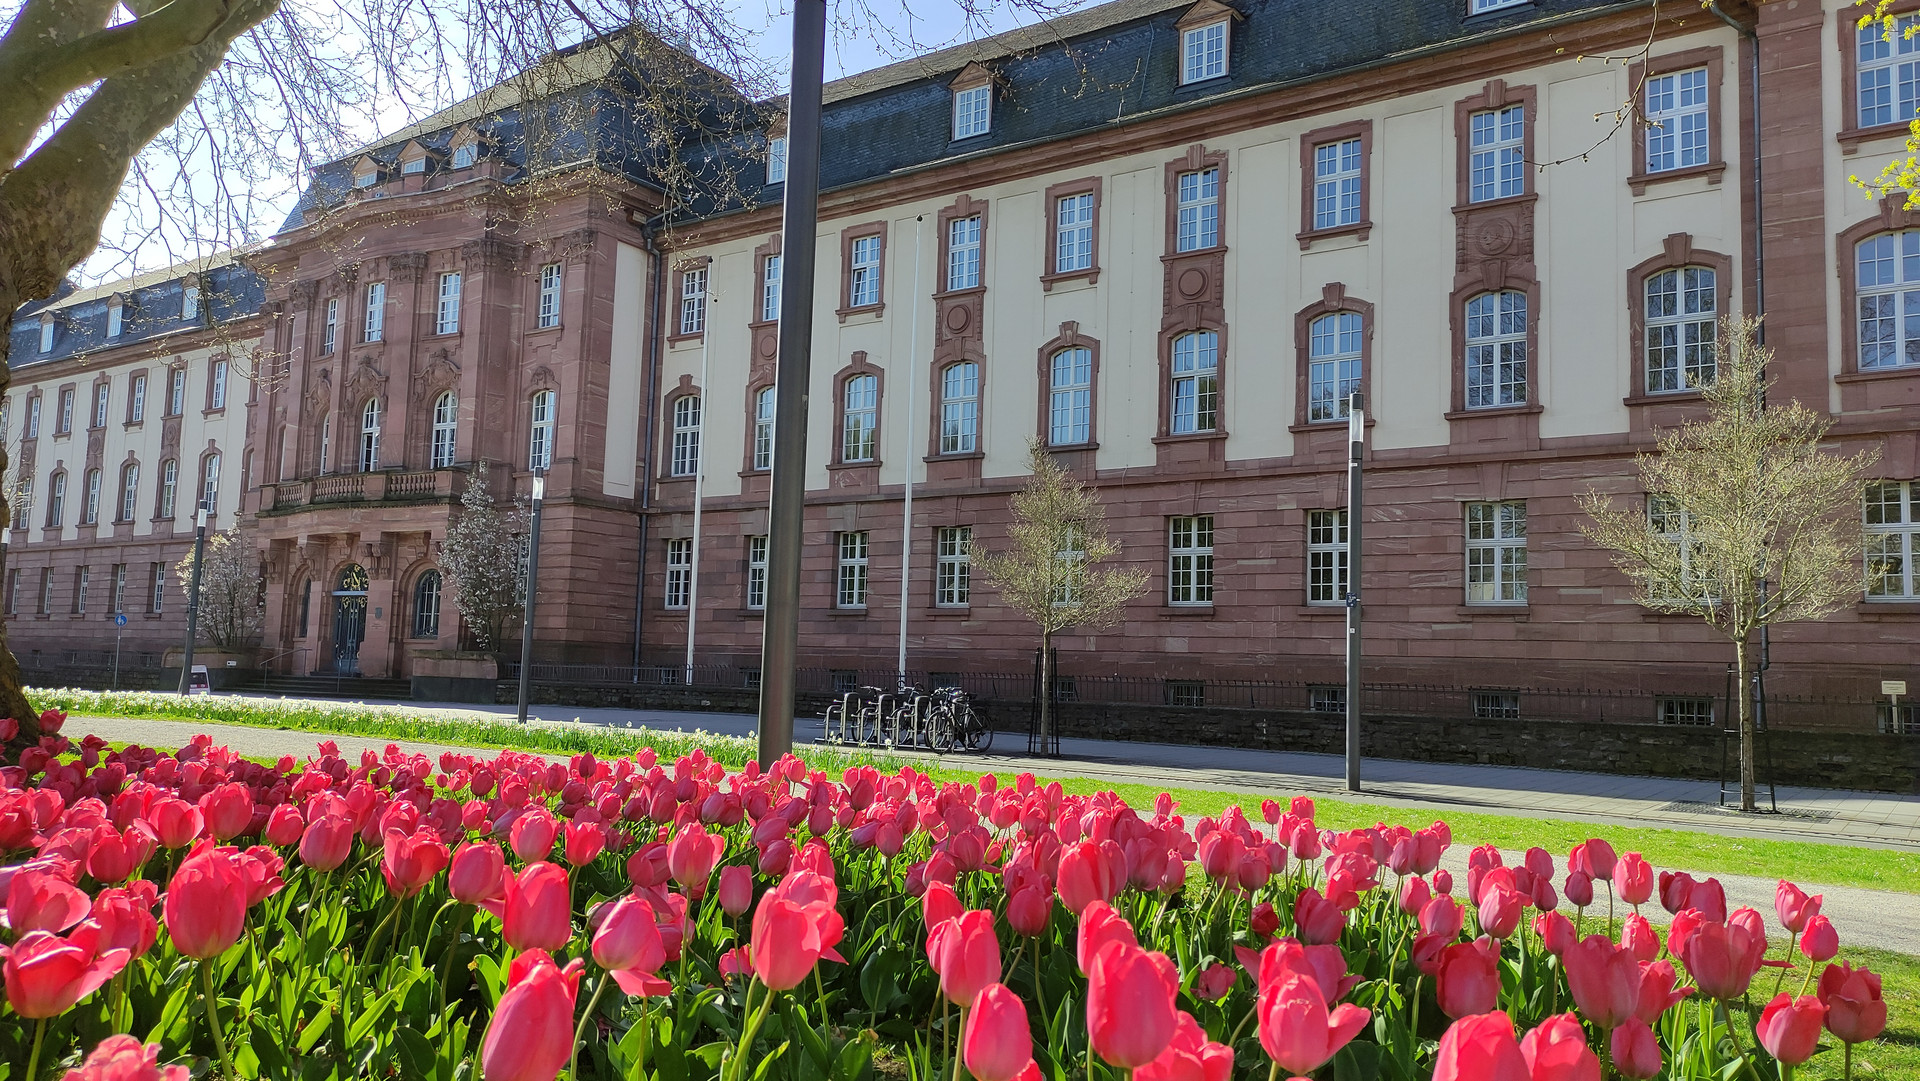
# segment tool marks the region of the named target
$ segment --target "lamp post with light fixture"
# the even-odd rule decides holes
[[[196,530],[193,554],[193,567],[189,588],[187,610],[187,622],[177,694],[184,696],[189,695],[191,674],[197,633],[197,621],[208,513],[204,497],[195,511]]]
[[[1362,544],[1362,462],[1365,430],[1364,395],[1356,390],[1349,398],[1348,435],[1349,442],[1347,532],[1348,589],[1346,599],[1346,781],[1348,791],[1360,791],[1361,723],[1361,635],[1362,619],[1361,596]]]
[[[523,724],[528,720],[528,715],[534,619],[541,528],[545,483],[544,469],[533,474],[531,498],[531,519],[526,579],[524,588],[522,645],[519,677],[517,720]]]

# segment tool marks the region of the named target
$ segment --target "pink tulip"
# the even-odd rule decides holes
[[[65,938],[45,930],[28,931],[10,947],[0,947],[0,967],[9,1004],[21,1018],[44,1019],[62,1014],[121,970],[130,958],[125,949],[100,951],[97,929],[84,925]]]
[[[1325,1064],[1363,1028],[1371,1015],[1367,1009],[1343,1003],[1330,1011],[1317,983],[1295,973],[1285,972],[1261,988],[1256,1007],[1260,1042],[1270,1057],[1283,1070],[1303,1076]]]
[[[1640,964],[1630,952],[1615,945],[1605,935],[1590,935],[1566,951],[1563,960],[1573,999],[1585,1017],[1604,1029],[1614,1028],[1636,1013],[1640,1001],[1641,981]]]
[[[1843,962],[1828,966],[1821,974],[1818,984],[1818,997],[1827,1007],[1826,1024],[1836,1037],[1846,1043],[1861,1043],[1877,1038],[1886,1027],[1888,1016],[1887,1006],[1883,999],[1880,977],[1864,967],[1855,969]]]
[[[784,896],[776,890],[763,895],[755,911],[752,928],[751,948],[754,971],[763,984],[773,991],[787,990],[799,985],[814,968],[827,949],[821,939],[818,917],[824,905],[819,902],[803,905]]]
[[[89,917],[83,926],[91,926],[98,931],[99,949],[103,952],[115,949],[127,949],[131,961],[144,956],[157,940],[158,924],[151,911],[158,898],[152,884],[142,879],[125,886],[105,889],[94,899]]]
[[[1840,943],[1838,934],[1831,922],[1824,914],[1816,914],[1807,921],[1804,934],[1799,944],[1799,951],[1812,962],[1821,963],[1829,961],[1837,955]]]
[[[691,900],[698,900],[704,897],[714,868],[726,850],[726,836],[717,833],[709,835],[702,824],[695,822],[682,829],[669,844],[668,853],[669,871],[674,880],[682,886]]]
[[[1586,1035],[1577,1017],[1572,1012],[1546,1018],[1520,1041],[1520,1050],[1529,1067],[1533,1081],[1601,1081],[1600,1059],[1588,1045]]]
[[[453,853],[448,870],[448,887],[453,899],[464,904],[494,907],[505,901],[506,891],[505,857],[498,845],[491,841],[468,841]]]
[[[529,863],[545,860],[550,853],[558,835],[558,825],[543,808],[535,808],[515,817],[509,829],[510,846],[518,858]]]
[[[595,962],[610,974],[623,991],[632,996],[663,996],[671,994],[672,985],[655,975],[667,959],[652,909],[645,901],[629,896],[612,902],[593,937],[591,948]]]
[[[349,855],[356,832],[347,819],[333,815],[322,815],[308,824],[300,840],[298,852],[302,862],[317,871],[325,872],[335,870],[343,864]]]
[[[1791,933],[1799,934],[1805,931],[1810,920],[1819,914],[1823,898],[1821,894],[1809,896],[1796,885],[1782,878],[1777,884],[1775,900],[1776,912],[1783,927]]]
[[[1735,923],[1703,922],[1687,931],[1681,948],[1681,959],[1703,995],[1725,1001],[1742,997],[1760,967],[1766,948],[1764,935],[1755,935],[1747,925]],[[1670,940],[1682,937],[1676,916],[1676,926],[1670,933]]]
[[[564,830],[564,857],[567,863],[575,867],[580,867],[592,863],[605,847],[607,838],[605,829],[598,822],[583,822],[576,820],[568,822]]]
[[[1005,985],[995,982],[983,986],[971,1000],[961,1041],[962,1059],[967,1070],[977,1081],[1014,1081],[1034,1062],[1028,1017],[1024,1002]]]
[[[1083,974],[1090,974],[1093,961],[1100,949],[1110,942],[1119,941],[1135,946],[1139,945],[1132,927],[1108,902],[1095,900],[1089,903],[1081,913],[1077,929],[1076,962]]]
[[[1627,852],[1618,862],[1616,886],[1622,901],[1637,908],[1651,898],[1654,886],[1654,873],[1651,865],[1637,852]]]
[[[1532,1081],[1532,1071],[1516,1040],[1511,1021],[1506,1013],[1497,1011],[1458,1019],[1444,1034],[1440,1042],[1432,1081]]]
[[[247,884],[231,849],[207,846],[190,855],[172,875],[163,902],[164,922],[175,945],[183,955],[202,960],[218,956],[237,942],[244,931],[248,897]]]
[[[941,989],[949,1000],[964,1007],[988,985],[998,983],[1001,972],[1001,960],[991,912],[975,910],[943,923],[929,934],[929,964],[940,977]]]
[[[1201,970],[1196,979],[1192,994],[1205,1001],[1217,1001],[1227,995],[1237,981],[1237,976],[1232,968],[1224,964],[1215,963]]]
[[[739,917],[752,907],[753,893],[752,873],[748,867],[737,865],[731,865],[720,869],[717,899],[722,909],[729,917]]]
[[[1302,942],[1309,944],[1328,944],[1337,943],[1345,927],[1345,915],[1338,906],[1328,901],[1315,889],[1308,887],[1301,892],[1296,899],[1294,911],[1296,933]]]
[[[1436,990],[1437,1000],[1443,1012],[1454,1019],[1489,1012],[1498,1007],[1501,979],[1498,948],[1489,937],[1472,942],[1447,946],[1440,953]]]
[[[1627,916],[1623,923],[1620,944],[1622,948],[1633,955],[1637,961],[1644,963],[1651,962],[1659,955],[1660,943],[1658,933],[1646,919],[1636,914]]]
[[[1174,1034],[1166,1049],[1151,1062],[1137,1069],[1133,1075],[1133,1081],[1230,1081],[1233,1070],[1233,1053],[1229,1047],[1208,1040],[1204,1029],[1187,1013],[1177,1013]]]
[[[186,847],[198,837],[205,827],[204,815],[200,809],[182,800],[172,797],[156,801],[148,810],[147,816],[162,846],[170,850]]]
[[[85,919],[92,905],[87,894],[55,874],[35,869],[19,871],[13,875],[6,892],[6,913],[9,926],[16,935],[34,931],[62,932]]]
[[[254,801],[246,786],[238,782],[230,782],[216,787],[200,798],[199,807],[204,816],[208,834],[218,841],[224,842],[245,832],[251,823],[254,811]]]
[[[1031,886],[1009,890],[1007,897],[1007,919],[1014,932],[1024,937],[1037,937],[1045,932],[1051,921],[1054,901],[1052,891],[1045,888],[1043,883],[1039,886]]]
[[[1659,1074],[1664,1064],[1661,1050],[1654,1034],[1647,1023],[1636,1017],[1628,1020],[1613,1030],[1609,1038],[1612,1058],[1619,1073],[1631,1081],[1647,1081]]]
[[[1503,941],[1511,936],[1518,927],[1524,913],[1525,899],[1516,889],[1501,882],[1494,882],[1483,893],[1477,914],[1482,931],[1494,938]]]
[[[1789,1066],[1799,1065],[1811,1057],[1816,1049],[1827,1009],[1816,996],[1794,997],[1783,991],[1765,1007],[1756,1026],[1757,1037],[1762,1046],[1778,1061]]]
[[[190,1072],[187,1066],[173,1065],[162,1067],[157,1064],[162,1045],[155,1043],[142,1045],[136,1037],[116,1033],[105,1038],[92,1050],[82,1064],[63,1075],[62,1081],[190,1081]]]
[[[502,936],[514,949],[555,951],[565,947],[572,938],[570,884],[566,871],[555,864],[539,861],[527,865],[516,875],[506,875],[503,879],[505,896],[502,908]]]
[[[1536,933],[1540,935],[1545,947],[1553,956],[1563,957],[1566,951],[1576,943],[1577,932],[1574,923],[1558,912],[1546,912],[1536,917],[1533,925]]]
[[[544,950],[533,949],[515,958],[510,967],[508,985],[488,1026],[480,1053],[482,1074],[486,1081],[554,1081],[573,1051],[574,1022],[577,988],[585,965],[577,958],[561,969]]]
[[[1116,872],[1106,854],[1093,842],[1082,841],[1065,847],[1061,852],[1058,871],[1058,889],[1062,903],[1077,918],[1092,901],[1110,901],[1116,897],[1123,882],[1123,875]]]
[[[1641,964],[1640,987],[1635,1016],[1648,1027],[1656,1024],[1666,1011],[1693,993],[1692,987],[1675,990],[1677,975],[1672,962],[1664,960]]]
[[[389,891],[401,898],[411,897],[430,883],[449,862],[449,851],[436,834],[424,829],[409,835],[394,827],[386,831],[383,840],[384,846],[381,870]]]
[[[86,859],[87,873],[101,884],[115,884],[125,881],[150,857],[158,841],[145,822],[135,822],[122,833],[105,824],[95,827],[92,846]]]
[[[305,824],[298,809],[287,803],[274,808],[268,817],[263,833],[266,843],[281,847],[291,846],[299,843],[305,831]]]
[[[1176,972],[1164,955],[1154,954],[1122,941],[1106,943],[1094,957],[1088,975],[1088,996],[1086,1011],[1089,1039],[1095,1051],[1108,1063],[1130,1070],[1155,1060],[1171,1040],[1175,1026]]]

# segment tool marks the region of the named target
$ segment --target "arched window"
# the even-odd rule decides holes
[[[381,415],[380,403],[376,397],[368,400],[363,406],[359,458],[359,471],[370,472],[378,468]]]
[[[878,376],[863,374],[847,379],[844,386],[843,433],[842,462],[865,462],[874,460],[876,451]]]
[[[1218,335],[1211,331],[1195,331],[1180,336],[1173,344],[1170,423],[1171,435],[1216,431],[1217,426],[1218,362]]]
[[[1093,383],[1092,351],[1085,347],[1069,347],[1052,355],[1049,394],[1049,443],[1054,446],[1070,446],[1088,443],[1091,439],[1091,407]]]
[[[673,406],[672,452],[670,466],[671,475],[677,477],[693,477],[699,471],[702,403],[699,395],[687,394],[675,399]]]
[[[530,418],[529,469],[543,471],[551,467],[555,422],[555,392],[548,390],[535,392],[531,399]]]
[[[1308,422],[1339,420],[1348,416],[1350,395],[1360,388],[1362,375],[1364,317],[1357,312],[1335,312],[1315,318],[1309,327]]]
[[[158,496],[158,517],[162,519],[171,519],[175,517],[178,480],[178,461],[174,459],[166,459],[162,464],[161,481]]]
[[[48,511],[47,526],[51,528],[60,527],[63,523],[65,497],[67,485],[67,473],[57,472],[52,475],[50,483],[50,497]]]
[[[1466,407],[1485,408],[1523,404],[1529,400],[1528,371],[1528,303],[1526,294],[1512,290],[1478,295],[1468,301],[1466,317]]]
[[[1717,274],[1709,267],[1690,266],[1656,272],[1646,277],[1644,287],[1646,339],[1646,389],[1648,393],[1676,392],[1707,386],[1715,379],[1716,354]]]
[[[439,633],[442,580],[440,572],[436,570],[427,570],[419,576],[414,589],[413,603],[412,638],[437,638]]]
[[[434,400],[430,467],[435,469],[448,468],[454,464],[456,456],[456,447],[458,404],[456,393],[448,389]]]
[[[132,522],[136,514],[139,479],[139,466],[137,462],[129,462],[124,465],[122,470],[119,521]]]
[[[319,441],[318,456],[319,473],[326,474],[331,471],[331,413],[322,417]]]
[[[102,471],[97,468],[87,470],[85,477],[86,488],[81,525],[97,524],[102,482]]]
[[[308,578],[302,582],[299,588],[298,623],[296,637],[304,639],[308,636],[310,625],[312,586],[312,579]]]
[[[200,499],[200,507],[204,509],[210,518],[216,514],[221,462],[221,457],[217,452],[206,456],[203,463],[202,489]]]
[[[775,388],[770,386],[755,392],[752,469],[757,470],[770,470],[772,465],[775,399]]]
[[[940,454],[973,453],[978,447],[979,368],[976,363],[963,361],[947,367],[942,376]]]
[[[1920,229],[1872,236],[1857,246],[1857,273],[1859,370],[1879,370],[1920,364],[1920,322],[1904,318],[1902,313],[1920,310]]]

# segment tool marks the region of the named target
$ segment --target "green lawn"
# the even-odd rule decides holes
[[[1840,958],[1857,967],[1864,964],[1882,977],[1883,995],[1889,1007],[1889,1024],[1881,1039],[1854,1048],[1854,1079],[1920,1079],[1920,958],[1869,948],[1842,948]],[[1823,1050],[1793,1074],[1796,1081],[1838,1081],[1843,1075],[1843,1058],[1839,1044],[1829,1035],[1823,1037]],[[1755,981],[1749,998],[1756,1012],[1772,997],[1776,977],[1775,970],[1764,970]],[[1798,993],[1803,970],[1788,971],[1781,990]],[[1752,1027],[1750,1019],[1741,1034],[1751,1048]]]
[[[401,708],[215,697],[182,698],[171,694],[50,690],[31,692],[40,708],[58,707],[76,715],[211,722],[304,732],[560,754],[592,753],[605,757],[625,756],[650,746],[667,759],[697,748],[733,767],[752,759],[756,749],[752,740],[714,735],[518,723],[426,714]],[[1587,837],[1604,837],[1619,851],[1639,851],[1658,868],[1787,878],[1811,884],[1920,893],[1920,852],[1740,837],[1675,829],[1617,827],[1586,822],[1463,812],[1449,808],[1403,808],[1316,797],[1320,824],[1336,829],[1386,820],[1419,825],[1444,817],[1460,842],[1522,849],[1537,845],[1560,855]],[[1259,799],[1222,790],[1172,789],[1185,815],[1213,814],[1238,802],[1257,817]],[[815,768],[834,770],[868,763],[890,770],[910,760],[894,756],[806,746],[797,750]],[[1136,806],[1150,806],[1157,788],[1061,775],[1056,778],[1072,793],[1114,790]],[[950,758],[929,771],[940,780],[972,780],[979,773]]]

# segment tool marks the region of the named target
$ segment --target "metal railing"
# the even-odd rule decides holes
[[[263,673],[279,675],[299,676],[307,674],[310,670],[305,659],[311,648],[304,646],[295,646],[260,659],[258,666]],[[283,658],[287,659],[283,666],[279,663]]]

